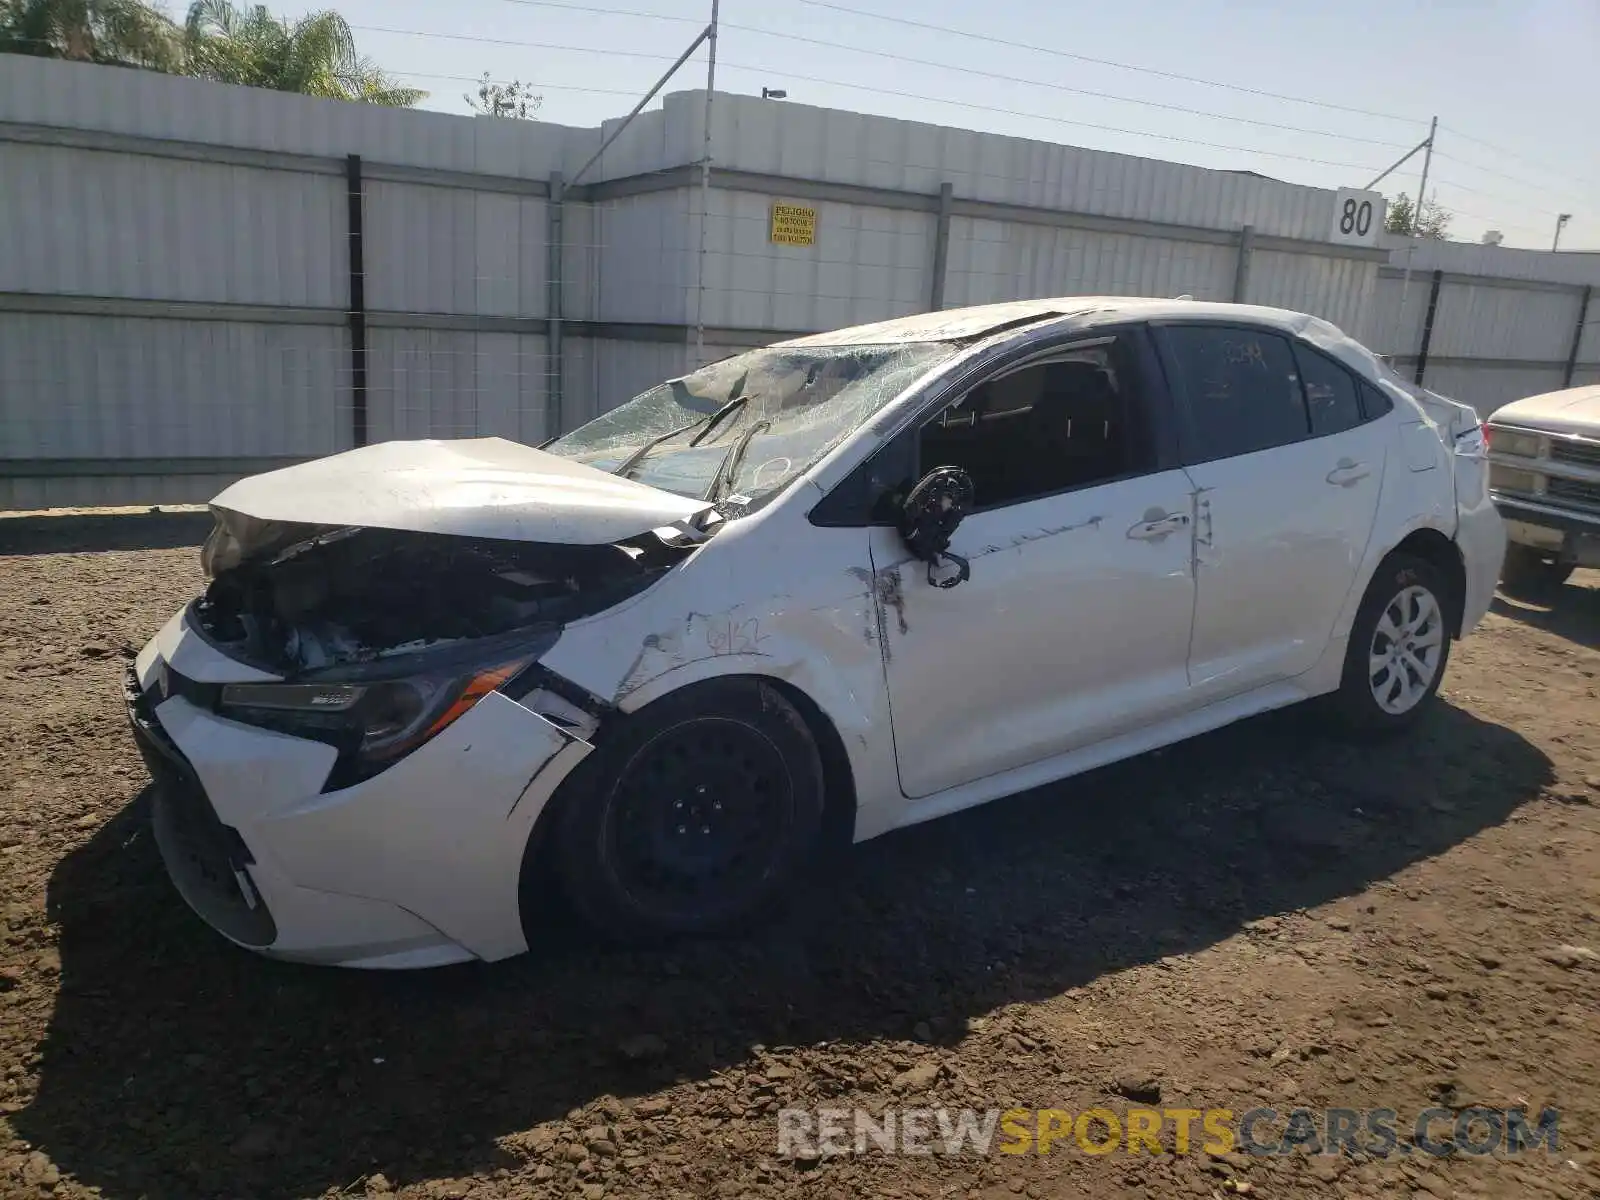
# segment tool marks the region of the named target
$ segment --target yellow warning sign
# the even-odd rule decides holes
[[[798,246],[810,246],[815,244],[817,214],[816,209],[802,206],[774,203],[771,208],[770,231],[770,241],[775,244]]]

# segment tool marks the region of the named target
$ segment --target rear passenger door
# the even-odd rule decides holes
[[[1321,657],[1364,555],[1377,511],[1386,447],[1380,428],[1365,417],[1356,378],[1332,358],[1271,328],[1243,325],[1171,324],[1157,330],[1163,361],[1180,408],[1181,457],[1197,489],[1195,536],[1196,607],[1188,668],[1195,703],[1218,699],[1304,673]]]

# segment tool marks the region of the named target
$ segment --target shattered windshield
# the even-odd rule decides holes
[[[734,356],[648,390],[545,447],[548,451],[688,497],[714,499],[737,496],[752,501],[782,488],[865,422],[930,368],[954,355],[958,347],[950,342],[913,344],[763,348]]]

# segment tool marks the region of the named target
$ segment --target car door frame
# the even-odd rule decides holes
[[[1081,345],[1107,339],[1128,338],[1134,346],[1141,413],[1154,459],[1146,469],[1030,497],[1031,501],[1120,480],[1181,468],[1182,442],[1177,403],[1151,332],[1151,321],[1122,319],[1098,325],[1051,326],[1002,342],[933,380],[886,422],[880,420],[867,428],[881,440],[837,481],[810,510],[807,518],[815,526],[853,528],[894,527],[897,519],[884,509],[882,493],[874,494],[870,485],[873,469],[897,455],[904,457],[912,485],[921,477],[919,437],[922,426],[955,400],[988,380],[1024,368]]]
[[[879,548],[871,552],[880,568],[885,537],[893,538],[899,551],[895,505],[884,502],[903,493],[932,465],[920,462],[922,432],[955,402],[984,383],[1070,354],[1076,349],[1117,340],[1123,343],[1122,369],[1130,375],[1130,415],[1138,421],[1141,442],[1137,465],[1115,475],[999,502],[974,511],[977,516],[1058,501],[1161,476],[1177,477],[1180,490],[1170,503],[1184,517],[1173,548],[1181,558],[1189,588],[1185,598],[1182,642],[1171,661],[1180,678],[1186,678],[1188,642],[1193,611],[1192,564],[1192,488],[1177,462],[1177,444],[1171,420],[1171,401],[1144,320],[1121,320],[1093,326],[1051,330],[1039,336],[1009,342],[937,380],[893,418],[893,430],[814,507],[809,518],[821,527],[865,527]],[[898,572],[893,585],[875,579],[872,601],[878,609],[886,697],[892,687],[890,663],[899,659],[891,645],[896,613],[904,617]],[[949,785],[922,796],[907,789],[902,774],[900,792],[912,804],[938,803],[937,797],[987,785],[983,778],[993,779],[1009,771],[1031,769],[1068,751],[1047,753],[1018,766],[996,766],[982,777]],[[982,564],[975,563],[973,582],[963,587],[978,585]],[[1032,553],[1046,552],[1043,542],[1027,548]],[[896,737],[897,775],[900,760]]]
[[[1245,315],[1220,317],[1169,316],[1150,321],[1151,342],[1164,372],[1173,409],[1181,462],[1186,469],[1203,467],[1241,457],[1298,446],[1340,436],[1365,427],[1376,426],[1393,410],[1392,400],[1378,412],[1369,407],[1368,389],[1376,391],[1381,399],[1389,398],[1358,370],[1292,329]],[[1241,453],[1210,456],[1201,454],[1197,424],[1198,406],[1191,400],[1185,380],[1175,377],[1179,359],[1165,332],[1173,328],[1241,329],[1275,337],[1285,344],[1293,362],[1307,429],[1302,437]],[[1313,430],[1310,400],[1302,370],[1301,357],[1312,354],[1349,377],[1355,394],[1360,421],[1344,429],[1319,433]],[[1210,531],[1209,504],[1203,492],[1196,497],[1195,551],[1196,619],[1193,636],[1200,637],[1205,585],[1202,548]],[[1380,465],[1376,486],[1380,489],[1373,516],[1344,597],[1366,585],[1365,573],[1382,501],[1383,482],[1388,463]],[[1328,635],[1336,639],[1344,604],[1333,621]]]

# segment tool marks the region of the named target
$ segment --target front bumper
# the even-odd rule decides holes
[[[1555,554],[1561,561],[1587,567],[1600,566],[1600,515],[1495,493],[1494,501],[1505,521],[1510,542]]]
[[[494,692],[430,741],[378,775],[345,789],[322,790],[337,758],[333,747],[223,718],[207,707],[205,685],[262,678],[209,646],[178,614],[139,655],[126,685],[130,722],[155,783],[153,818],[157,842],[170,877],[185,900],[208,924],[240,945],[283,959],[359,967],[400,968],[509,957],[526,949],[518,898],[523,852],[545,802],[591,747],[538,714]]]

